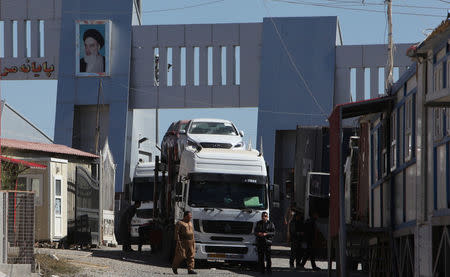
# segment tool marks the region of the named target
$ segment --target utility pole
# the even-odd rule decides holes
[[[96,117],[96,121],[95,138],[95,154],[98,154],[99,141],[100,131],[99,121],[100,107],[100,95],[102,92],[102,79],[99,80],[98,96],[97,101]]]
[[[393,45],[393,41],[392,20],[392,0],[384,0],[387,5],[387,9],[388,31],[388,58],[387,69],[388,71],[386,76],[385,89],[386,94],[387,94],[393,83],[393,50],[394,52]]]

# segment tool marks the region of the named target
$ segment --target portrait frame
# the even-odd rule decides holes
[[[75,61],[75,75],[81,77],[91,77],[106,76],[110,76],[111,37],[111,20],[77,20],[75,26],[76,24],[75,41],[76,50]],[[104,71],[96,72],[86,72],[86,65],[83,66],[85,53],[85,46],[83,38],[85,32],[90,29],[93,29],[97,31],[98,37],[102,37],[104,44],[99,51],[99,55],[104,56]]]

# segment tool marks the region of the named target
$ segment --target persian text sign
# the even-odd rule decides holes
[[[56,68],[55,64],[47,59],[43,58],[29,58],[13,59],[1,59],[0,76],[1,79],[10,80],[19,80],[42,79],[57,79]]]

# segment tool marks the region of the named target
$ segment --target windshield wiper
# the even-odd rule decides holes
[[[220,211],[224,211],[220,208],[214,207],[204,207],[204,211],[210,211],[208,210],[213,211],[216,209]]]

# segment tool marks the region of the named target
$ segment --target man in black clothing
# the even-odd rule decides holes
[[[294,268],[294,260],[296,265],[297,269],[301,268],[301,264],[302,260],[303,252],[302,244],[304,235],[304,223],[302,217],[300,213],[296,213],[293,219],[290,223],[289,227],[290,237],[290,244],[291,248],[289,264],[290,264],[290,268]]]
[[[270,275],[272,273],[271,264],[271,251],[272,239],[274,235],[275,231],[275,227],[273,223],[268,220],[268,212],[263,212],[261,217],[262,219],[257,222],[255,229],[256,240],[258,255],[258,265],[262,274],[265,270],[265,268]],[[266,267],[264,264],[264,257],[266,261]]]
[[[315,250],[313,247],[313,242],[315,238],[316,230],[316,221],[318,218],[318,213],[314,212],[312,216],[312,218],[308,219],[305,224],[305,239],[307,248],[304,254],[303,260],[301,264],[301,268],[305,265],[307,260],[310,259],[311,261],[312,269],[315,270],[320,270],[320,268],[316,266],[315,259]]]
[[[131,221],[135,214],[136,214],[136,209],[140,207],[141,203],[140,201],[136,201],[134,204],[125,209],[125,210],[121,215],[119,221],[119,228],[120,238],[122,242],[122,247],[123,251],[132,251],[131,244],[131,240],[130,242],[131,236],[130,232],[131,230]]]

